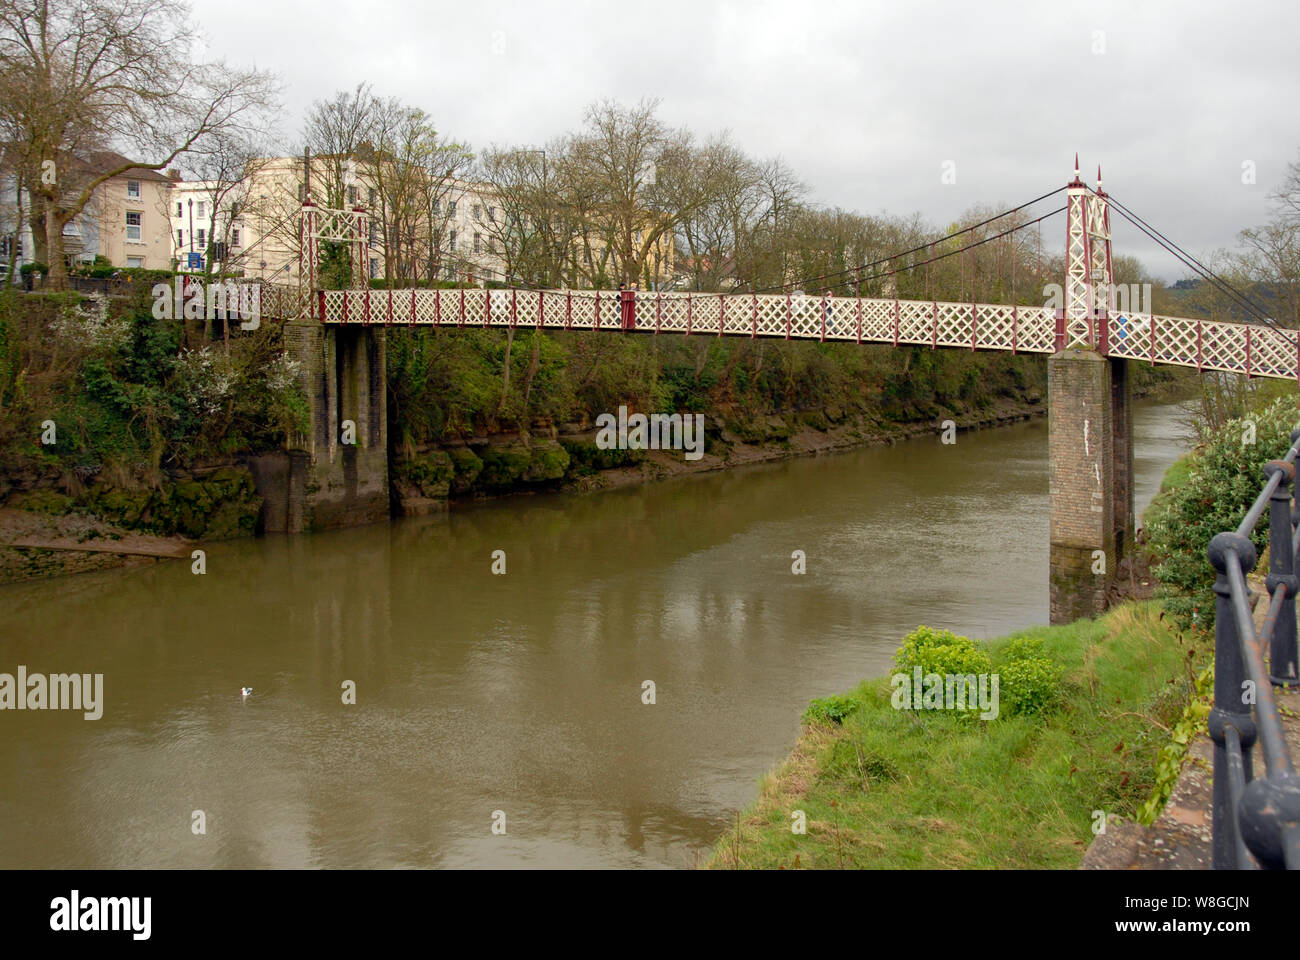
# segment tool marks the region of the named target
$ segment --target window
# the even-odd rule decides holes
[[[450,230],[450,235],[449,239],[450,243],[450,247],[453,251],[456,248],[457,232],[455,229]]]
[[[590,265],[592,262],[591,252],[589,248],[584,250],[583,258],[586,265]]]
[[[231,231],[231,246],[240,246],[240,234],[241,232],[239,228],[233,228]]]
[[[178,248],[184,247],[183,230],[176,230],[176,244]]]
[[[197,230],[196,237],[198,246],[201,248],[205,247],[206,238],[204,229],[201,228]]]
[[[377,258],[370,258],[369,263],[369,275],[370,279],[376,279],[379,275],[379,262]]]
[[[367,239],[368,243],[372,245],[375,244],[377,237],[377,223],[372,219],[368,221],[368,234]]]
[[[143,258],[139,257],[126,257],[126,264],[127,268],[143,268],[144,265]]]
[[[358,201],[358,188],[354,185],[347,186],[347,203],[350,205],[356,205]]]
[[[368,190],[368,204],[373,207],[377,201],[377,189],[371,186]]]
[[[142,241],[142,213],[138,212],[128,212],[126,215],[126,229],[127,239],[131,241]]]
[[[128,198],[139,199],[141,194],[140,189],[140,182],[136,180],[127,180],[127,194]]]
[[[439,199],[434,199],[432,207],[432,213],[434,217],[440,216],[441,200]]]
[[[457,202],[453,200],[448,202],[447,213],[447,217],[456,217]]]
[[[4,236],[0,238],[0,258],[7,258],[10,254],[11,243],[13,238],[10,236]],[[16,256],[20,259],[23,255],[22,241],[19,237],[16,247]]]
[[[495,223],[495,207],[489,205],[488,210],[488,218],[489,222]]]
[[[487,249],[489,253],[495,254],[496,252],[495,238],[489,236],[487,243]]]
[[[472,207],[473,220],[482,222],[482,206],[477,204]]]
[[[455,270],[452,265],[448,264],[445,269],[445,279],[452,282],[455,278]]]
[[[473,248],[473,253],[480,253],[482,250],[482,235],[476,232],[474,235]]]
[[[183,217],[183,204],[179,200],[176,204],[176,213],[177,217]]]

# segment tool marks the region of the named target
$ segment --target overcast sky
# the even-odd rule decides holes
[[[1070,180],[1076,150],[1090,184],[1101,162],[1107,191],[1199,258],[1235,244],[1237,231],[1268,218],[1267,195],[1300,154],[1299,5],[1294,0],[1231,2],[893,2],[660,0],[654,3],[547,2],[364,0],[228,0],[195,8],[208,55],[275,71],[286,84],[286,133],[296,137],[308,104],[363,81],[431,113],[443,134],[472,145],[536,145],[580,125],[584,106],[595,99],[660,98],[660,117],[702,135],[725,128],[752,156],[782,156],[806,182],[812,202],[870,213],[921,214],[934,225],[946,225],[976,202],[1005,210]],[[1124,223],[1114,223],[1114,252],[1136,255],[1162,279],[1177,279],[1183,269]],[[1044,224],[1044,246],[1063,247],[1064,221],[1061,214]],[[940,182],[947,161],[954,165],[955,184]],[[1245,163],[1254,164],[1255,184],[1242,183]]]

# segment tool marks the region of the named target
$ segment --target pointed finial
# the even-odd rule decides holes
[[[1099,163],[1098,168],[1097,176],[1098,184],[1099,189],[1102,183],[1102,176],[1101,167]]]
[[[1075,179],[1078,180],[1080,173],[1080,168],[1078,154],[1076,151],[1075,162]]]

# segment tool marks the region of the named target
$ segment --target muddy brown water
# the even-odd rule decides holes
[[[0,711],[0,867],[189,867],[692,866],[757,790],[758,778],[789,752],[806,702],[885,671],[901,637],[920,622],[986,638],[1047,621],[1047,424],[1033,422],[961,435],[952,447],[931,438],[591,495],[512,498],[419,520],[296,538],[274,537],[210,545],[205,576],[178,562],[0,587],[0,672],[104,674],[103,718],[62,711]],[[1187,447],[1175,405],[1147,403],[1135,414],[1137,506],[1148,503],[1166,467]],[[806,553],[807,574],[791,574],[794,550]],[[490,572],[495,550],[506,551],[506,575]],[[343,682],[355,682],[356,705],[342,704]],[[644,681],[654,681],[656,703],[642,704]],[[495,811],[505,813],[505,835],[492,833]],[[193,833],[195,810],[204,812],[206,834]]]

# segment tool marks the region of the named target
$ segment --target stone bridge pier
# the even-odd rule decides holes
[[[1050,551],[1050,622],[1055,625],[1102,613],[1121,561],[1132,548],[1134,532],[1132,434],[1132,405],[1127,363],[1124,359],[1109,359],[1088,348],[1060,349],[1048,362],[1049,400]]]
[[[389,517],[386,387],[386,335],[383,327],[339,327],[323,325],[313,317],[286,322],[284,329],[285,349],[299,365],[299,382],[306,397],[309,415],[307,432],[290,437],[282,516],[266,514],[266,530],[294,533],[375,522]]]

